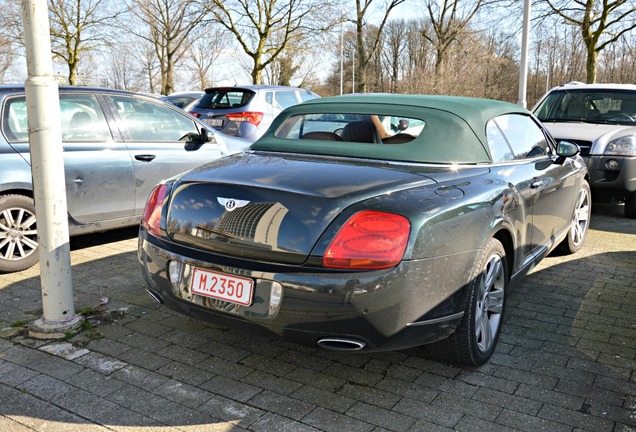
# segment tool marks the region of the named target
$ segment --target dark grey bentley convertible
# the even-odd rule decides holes
[[[316,99],[283,111],[264,136],[243,153],[220,159],[158,185],[148,199],[140,232],[138,258],[151,295],[168,307],[197,318],[333,350],[348,351],[391,350],[427,344],[436,355],[455,362],[478,365],[487,361],[494,352],[502,324],[508,290],[555,247],[572,254],[582,246],[590,219],[590,195],[585,165],[578,155],[578,146],[566,142],[556,143],[529,112],[513,104],[488,100],[437,96],[395,95],[361,95]]]

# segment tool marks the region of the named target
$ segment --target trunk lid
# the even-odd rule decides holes
[[[180,177],[173,187],[167,221],[168,236],[174,241],[224,255],[287,264],[301,264],[305,261],[323,232],[338,214],[352,204],[374,197],[407,188],[436,183],[413,166],[394,166],[366,161],[327,159],[323,157],[300,157],[253,153],[244,153],[207,164]]]

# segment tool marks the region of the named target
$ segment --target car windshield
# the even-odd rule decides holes
[[[254,92],[246,89],[224,89],[220,88],[218,89],[206,90],[206,92],[199,100],[195,108],[206,109],[214,109],[239,108],[249,103],[255,94]]]
[[[636,121],[636,92],[627,90],[581,89],[583,90],[560,90],[551,92],[534,112],[541,121],[554,122],[582,121],[593,123],[601,123],[627,125],[634,125]]]

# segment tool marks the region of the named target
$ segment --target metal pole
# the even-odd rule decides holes
[[[76,314],[74,308],[70,258],[69,237],[59,102],[58,86],[53,77],[47,0],[22,0],[22,5],[28,77],[25,85],[31,162],[37,218],[41,285],[43,305],[43,316],[31,324],[29,332],[32,337],[47,338],[63,338],[65,333],[77,330],[81,325],[82,317]]]
[[[344,94],[343,93],[343,83],[344,61],[344,31],[343,26],[344,28],[344,21],[342,16],[341,19],[341,35],[340,42],[341,46],[340,53],[340,95]]]
[[[529,40],[529,32],[531,9],[531,0],[524,0],[523,28],[522,33],[522,42],[520,68],[518,104],[525,108],[527,107],[526,95],[527,91],[527,74],[528,68],[527,64]]]

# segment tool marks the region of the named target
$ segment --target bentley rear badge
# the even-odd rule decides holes
[[[237,209],[235,208],[239,208],[243,207],[249,203],[251,201],[243,200],[239,200],[231,198],[229,198],[217,197],[217,200],[228,212]]]

